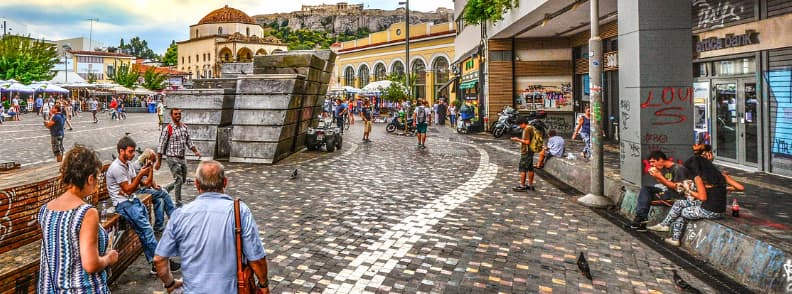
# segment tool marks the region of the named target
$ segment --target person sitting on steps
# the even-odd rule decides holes
[[[648,171],[649,175],[653,177],[656,182],[654,186],[644,186],[640,189],[637,201],[636,210],[636,215],[629,228],[641,232],[646,232],[646,224],[648,220],[648,215],[651,208],[651,202],[654,200],[675,200],[681,198],[680,194],[677,191],[677,185],[688,178],[688,173],[685,167],[672,161],[667,158],[666,154],[658,150],[650,153],[648,159],[650,167]]]

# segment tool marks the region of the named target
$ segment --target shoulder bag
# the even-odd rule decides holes
[[[241,214],[240,210],[240,199],[234,199],[235,228],[236,248],[237,271],[238,285],[238,294],[255,294],[264,293],[258,286],[256,281],[254,272],[249,264],[243,262],[242,239]]]

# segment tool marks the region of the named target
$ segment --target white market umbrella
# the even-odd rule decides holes
[[[37,86],[36,90],[48,93],[69,93],[70,91],[66,89],[56,85],[52,84],[37,84]]]
[[[358,93],[362,91],[360,89],[349,86],[344,86],[343,89],[345,92],[352,93]]]
[[[4,84],[0,85],[0,87],[4,91],[23,93],[32,93],[36,90],[35,89],[25,85],[17,82],[12,79],[13,80],[6,81]]]

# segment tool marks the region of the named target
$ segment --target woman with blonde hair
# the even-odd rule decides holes
[[[98,209],[85,202],[85,198],[98,190],[102,165],[94,151],[82,146],[76,146],[67,152],[60,168],[60,180],[68,188],[63,194],[41,207],[38,216],[38,221],[42,234],[42,241],[40,255],[40,264],[37,293],[110,293],[107,283],[108,274],[104,269],[118,261],[118,251],[109,249],[108,235],[100,225]]]

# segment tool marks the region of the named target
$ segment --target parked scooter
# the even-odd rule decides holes
[[[492,125],[491,132],[495,138],[499,138],[504,134],[517,135],[521,134],[522,130],[517,123],[517,120],[520,116],[517,110],[509,106],[505,106],[499,115],[499,119]],[[528,123],[535,126],[539,124],[543,131],[546,129],[545,124],[539,119],[546,118],[546,111],[542,110],[538,110],[534,111],[531,111],[524,116],[531,122]]]
[[[403,131],[405,130],[405,126],[403,125],[399,116],[394,116],[391,120],[386,126],[386,130],[388,133],[392,133],[397,130],[401,130]],[[413,119],[408,117],[407,121],[406,132],[410,135],[415,135],[416,131],[416,130],[413,126]]]

